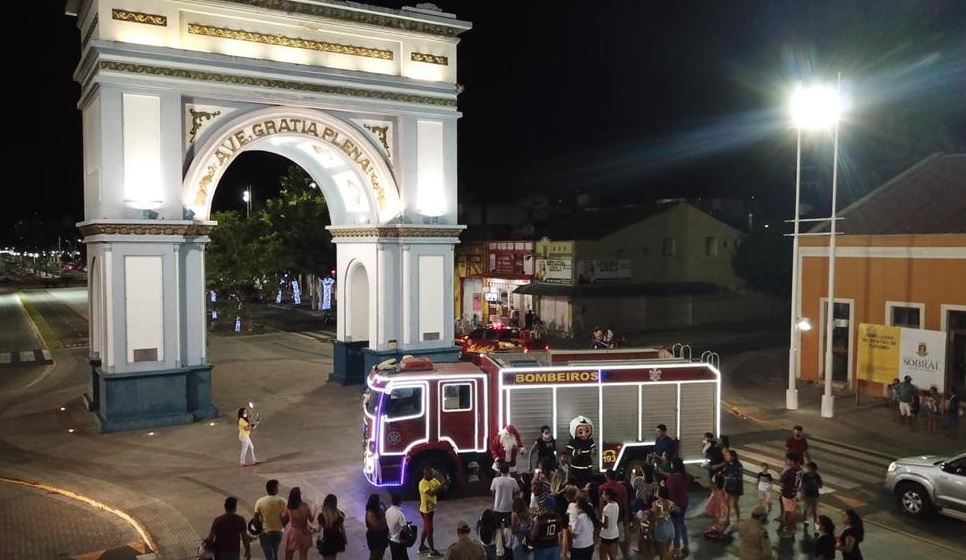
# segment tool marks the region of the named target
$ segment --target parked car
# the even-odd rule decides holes
[[[549,349],[549,340],[535,338],[531,331],[517,327],[504,326],[500,323],[488,326],[475,328],[469,334],[457,337],[455,344],[460,347],[460,358],[464,360],[476,360],[482,354],[494,352],[528,352],[545,350]]]
[[[915,456],[900,458],[890,464],[886,472],[885,486],[895,497],[899,508],[904,514],[914,517],[925,517],[937,512],[966,520],[966,451],[956,455],[947,456],[933,455]]]

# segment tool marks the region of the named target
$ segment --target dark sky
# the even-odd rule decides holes
[[[790,218],[794,183],[794,137],[784,113],[790,85],[800,79],[834,80],[839,71],[852,105],[841,130],[841,193],[846,200],[891,177],[933,151],[966,152],[966,1],[848,0],[611,1],[571,3],[464,1],[436,2],[441,8],[473,23],[473,29],[460,37],[459,80],[466,88],[460,98],[459,179],[463,198],[512,201],[521,193],[541,192],[563,196],[578,192],[599,193],[605,200],[624,201],[671,196],[756,197],[781,218]],[[30,40],[20,55],[11,56],[7,122],[6,163],[9,181],[0,216],[5,240],[13,220],[34,216],[67,224],[82,220],[80,115],[76,108],[80,88],[71,80],[80,49],[75,19],[63,15],[63,0],[3,3],[0,14]],[[830,141],[806,143],[805,197],[821,198]],[[229,170],[232,187],[250,181],[256,190],[271,190],[272,173],[248,176],[252,167],[241,160]],[[416,2],[370,2],[395,9]],[[229,193],[229,199],[243,209],[239,195]]]

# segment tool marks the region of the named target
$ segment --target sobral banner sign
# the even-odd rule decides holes
[[[863,323],[859,325],[857,360],[857,375],[859,379],[887,384],[896,378],[902,379],[908,374],[914,384],[922,390],[934,386],[941,392],[945,390],[945,375],[946,337],[944,332]]]

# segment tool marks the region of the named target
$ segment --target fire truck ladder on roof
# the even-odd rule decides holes
[[[701,355],[701,361],[710,365],[717,369],[720,369],[720,357],[718,353],[710,350],[705,350]]]
[[[690,345],[681,343],[675,343],[671,348],[671,352],[674,357],[680,359],[686,360],[690,362],[692,358],[692,349]]]

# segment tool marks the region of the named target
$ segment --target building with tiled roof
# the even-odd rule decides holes
[[[966,154],[933,154],[839,212],[834,257],[834,323],[832,350],[832,380],[864,393],[881,395],[893,377],[905,375],[913,363],[925,364],[938,371],[911,375],[923,389],[935,384],[939,390],[966,387]],[[799,271],[799,313],[819,327],[801,334],[797,376],[814,382],[824,378],[830,244],[829,225],[826,221],[800,238]],[[901,341],[872,345],[869,332],[900,332],[890,327],[904,328]],[[922,340],[910,346],[907,340],[915,336]],[[904,352],[916,354],[908,358]]]

